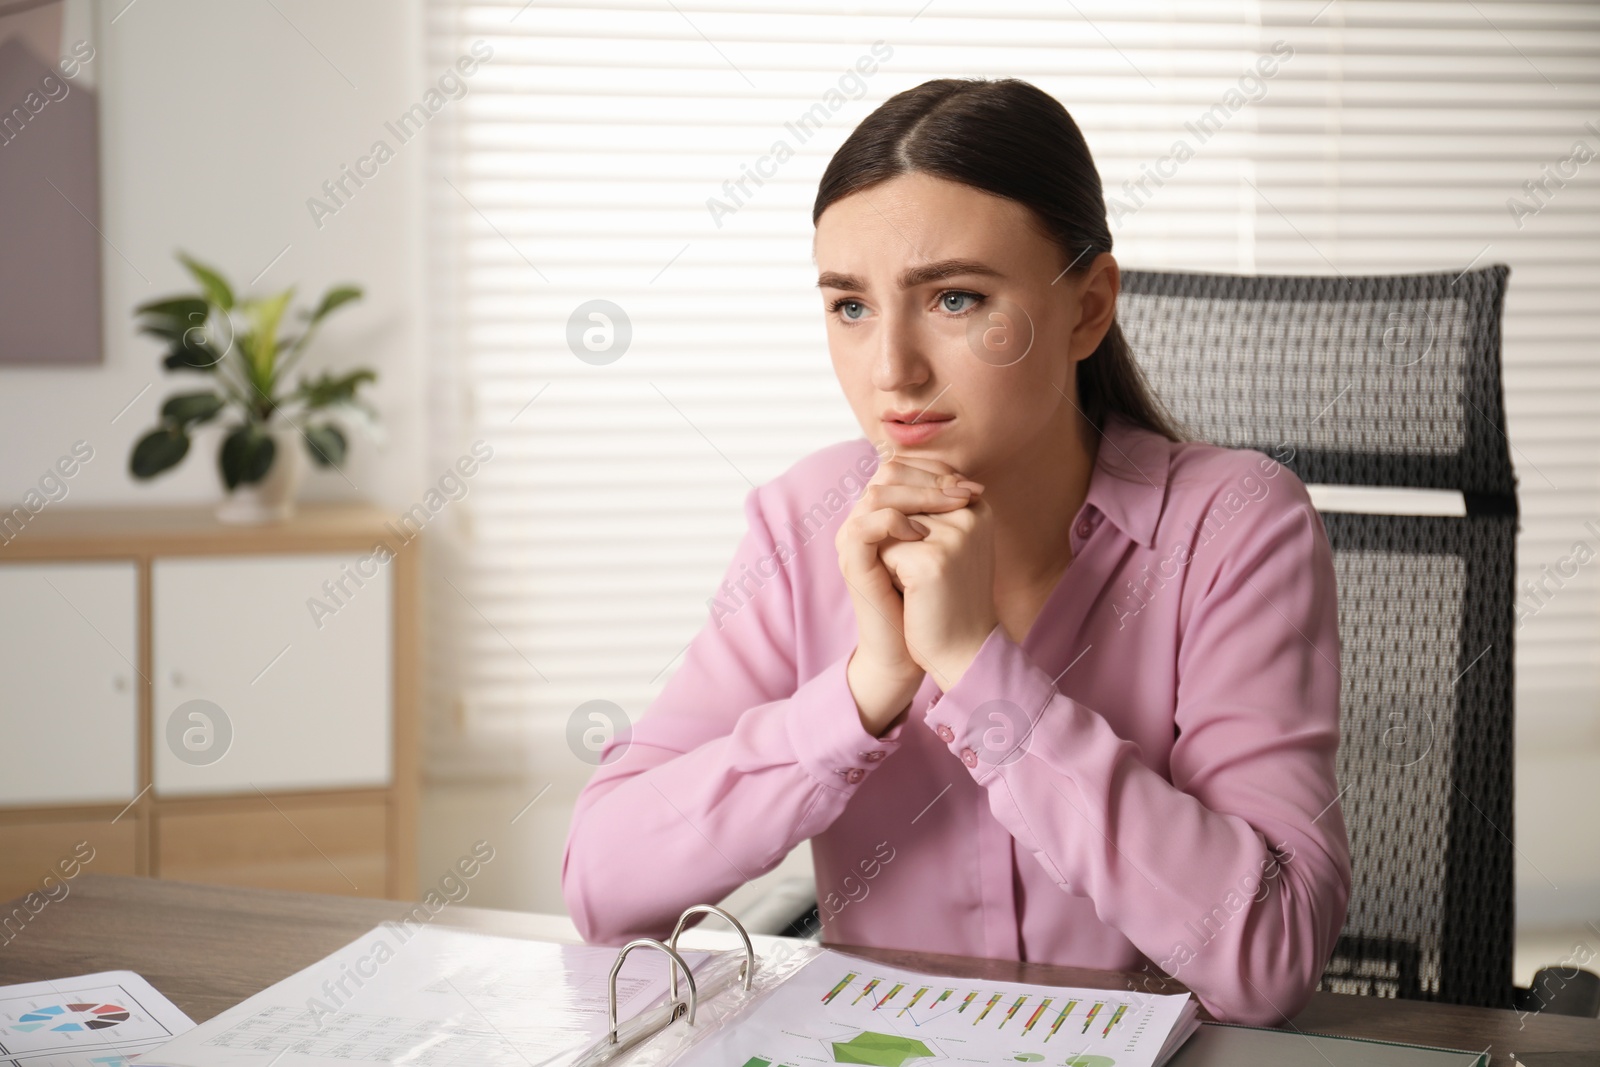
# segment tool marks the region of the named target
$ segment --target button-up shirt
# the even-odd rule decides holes
[[[1114,418],[1104,430],[1084,502],[1070,527],[1071,560],[1020,643],[997,625],[948,692],[928,675],[905,713],[880,737],[865,731],[845,673],[857,636],[852,602],[838,565],[834,537],[879,461],[866,437],[819,449],[745,497],[748,528],[682,664],[634,726],[612,739],[575,807],[561,876],[566,904],[585,939],[607,943],[665,934],[685,906],[718,900],[810,838],[825,941],[1174,975],[1219,1019],[1274,1023],[1307,1002],[1344,920],[1352,873],[1335,772],[1340,689],[1335,574],[1323,527],[1300,480],[1262,453],[1169,440]]]

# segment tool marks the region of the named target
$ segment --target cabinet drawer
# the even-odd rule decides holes
[[[258,796],[175,810],[158,810],[154,831],[154,874],[162,878],[206,883],[372,897],[387,897],[388,811],[382,798],[346,801]]]
[[[139,873],[136,864],[138,825],[136,816],[127,813],[114,824],[107,818],[96,820],[43,820],[22,822],[0,822],[0,900],[7,900],[37,890],[43,892],[45,875],[67,883],[69,897],[72,878],[63,876],[69,872],[132,875]],[[59,898],[62,892],[51,883],[51,890]]]

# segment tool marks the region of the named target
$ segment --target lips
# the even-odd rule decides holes
[[[886,435],[901,445],[909,447],[922,444],[942,433],[955,417],[941,414],[936,417],[931,417],[931,413],[913,422],[914,415],[907,416],[904,422],[898,419],[884,419],[881,424]]]
[[[917,424],[948,421],[955,416],[949,414],[931,411],[885,411],[881,417],[882,421],[887,422],[906,424]]]

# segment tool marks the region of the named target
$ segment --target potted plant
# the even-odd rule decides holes
[[[187,455],[194,429],[222,418],[228,428],[219,448],[219,471],[229,496],[217,507],[217,517],[225,522],[254,523],[277,521],[292,515],[296,488],[305,469],[305,456],[324,468],[341,466],[347,451],[347,438],[334,416],[354,417],[370,430],[377,414],[356,394],[362,385],[376,380],[375,371],[364,368],[342,374],[326,372],[287,388],[287,375],[305,351],[320,324],[331,312],[363,296],[359,286],[331,286],[313,310],[299,312],[299,333],[288,335],[283,327],[295,287],[260,298],[237,297],[219,272],[180,252],[179,258],[200,286],[200,292],[154,300],[135,309],[142,333],[157,337],[170,346],[163,362],[166,369],[210,378],[208,388],[171,394],[162,406],[160,424],[135,443],[128,466],[133,476],[145,481],[178,464]]]

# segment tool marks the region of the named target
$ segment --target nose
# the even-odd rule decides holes
[[[882,312],[873,359],[872,382],[881,393],[903,395],[914,393],[930,377],[930,365],[922,338],[918,331],[919,322],[915,316],[901,314],[893,309]]]

